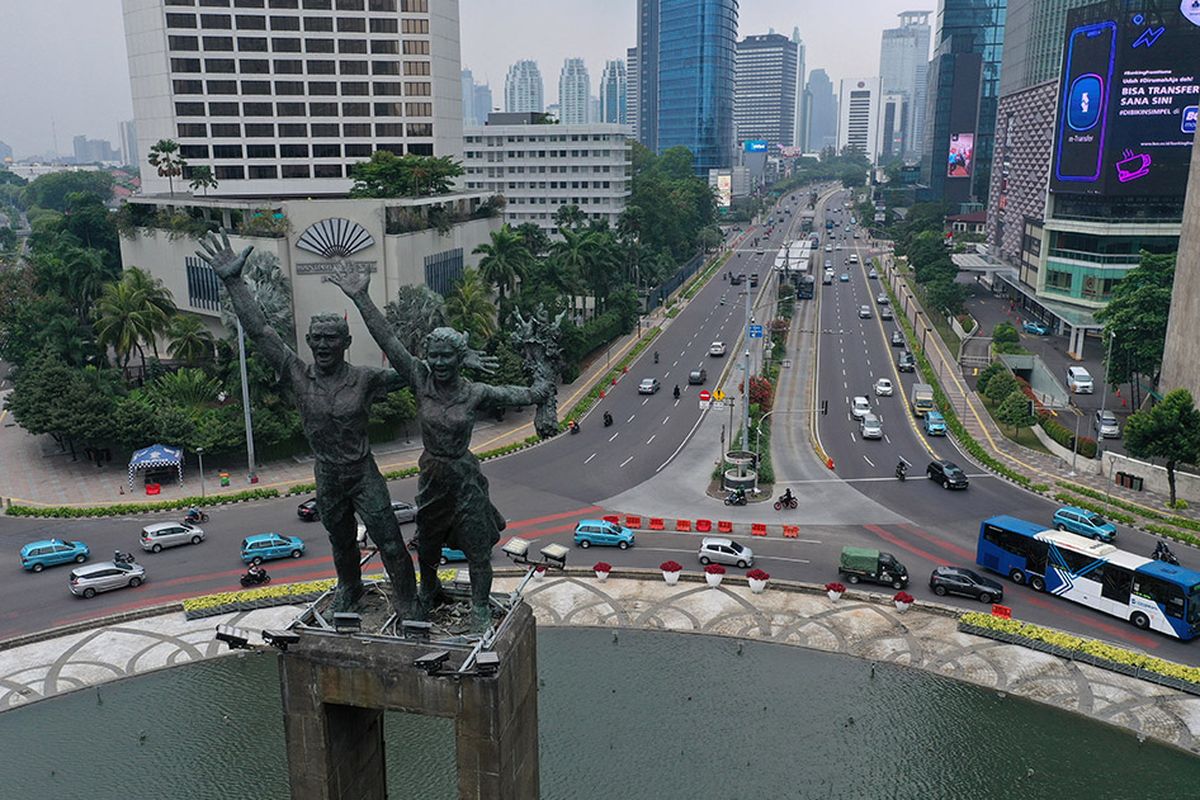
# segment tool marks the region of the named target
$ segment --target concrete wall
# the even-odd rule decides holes
[[[1072,450],[1062,446],[1054,440],[1038,425],[1034,425],[1031,429],[1041,444],[1055,456],[1062,460],[1069,466],[1074,462],[1074,468],[1076,472],[1095,475],[1101,473],[1102,465],[1099,460],[1086,458],[1082,455],[1074,456]]]
[[[1102,456],[1103,474],[1112,479],[1119,470],[1142,478],[1144,482],[1143,489],[1169,498],[1167,474],[1165,467],[1152,464],[1113,452],[1104,452]],[[1186,500],[1190,503],[1200,502],[1200,476],[1181,472],[1176,469],[1176,486],[1177,498]]]
[[[1193,328],[1200,316],[1200,146],[1194,145],[1188,181],[1188,190],[1184,210],[1164,353],[1160,389],[1164,393],[1177,388],[1187,388],[1195,398],[1200,398],[1200,342]]]

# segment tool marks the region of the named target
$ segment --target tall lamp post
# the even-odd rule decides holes
[[[203,466],[203,461],[204,447],[197,447],[196,450],[198,456],[201,494],[203,500],[205,496],[205,482]]]
[[[1111,372],[1112,349],[1115,338],[1115,331],[1109,333],[1108,343],[1106,357],[1103,366],[1102,386],[1101,419],[1102,421],[1106,408],[1107,392],[1109,376]],[[1104,438],[1101,431],[1098,428],[1097,433],[1098,456],[1102,459],[1103,447],[1102,443]]]
[[[248,468],[248,478],[251,483],[257,483],[257,478],[255,471],[255,458],[249,389],[248,384],[244,329],[241,322],[237,320],[238,345],[239,349],[239,364],[247,448]]]

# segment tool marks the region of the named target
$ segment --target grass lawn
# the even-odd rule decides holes
[[[1014,435],[1011,426],[1005,425],[996,420],[994,415],[995,407],[989,398],[981,395],[977,395],[997,426],[1006,438],[1033,451],[1053,456],[1042,444],[1030,428],[1023,428],[1019,430],[1018,434]]]

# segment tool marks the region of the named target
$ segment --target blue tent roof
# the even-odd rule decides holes
[[[146,467],[172,466],[181,463],[183,456],[183,448],[155,444],[137,451],[131,456],[130,467],[135,469]]]

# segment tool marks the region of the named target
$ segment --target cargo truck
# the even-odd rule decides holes
[[[862,581],[890,586],[898,590],[906,588],[909,578],[907,570],[892,554],[868,548],[847,546],[842,548],[838,572],[840,576],[844,576],[849,583],[856,584]]]
[[[934,395],[932,385],[921,383],[915,383],[912,387],[910,395],[910,403],[914,416],[919,417],[923,417],[925,413],[934,409]]]

